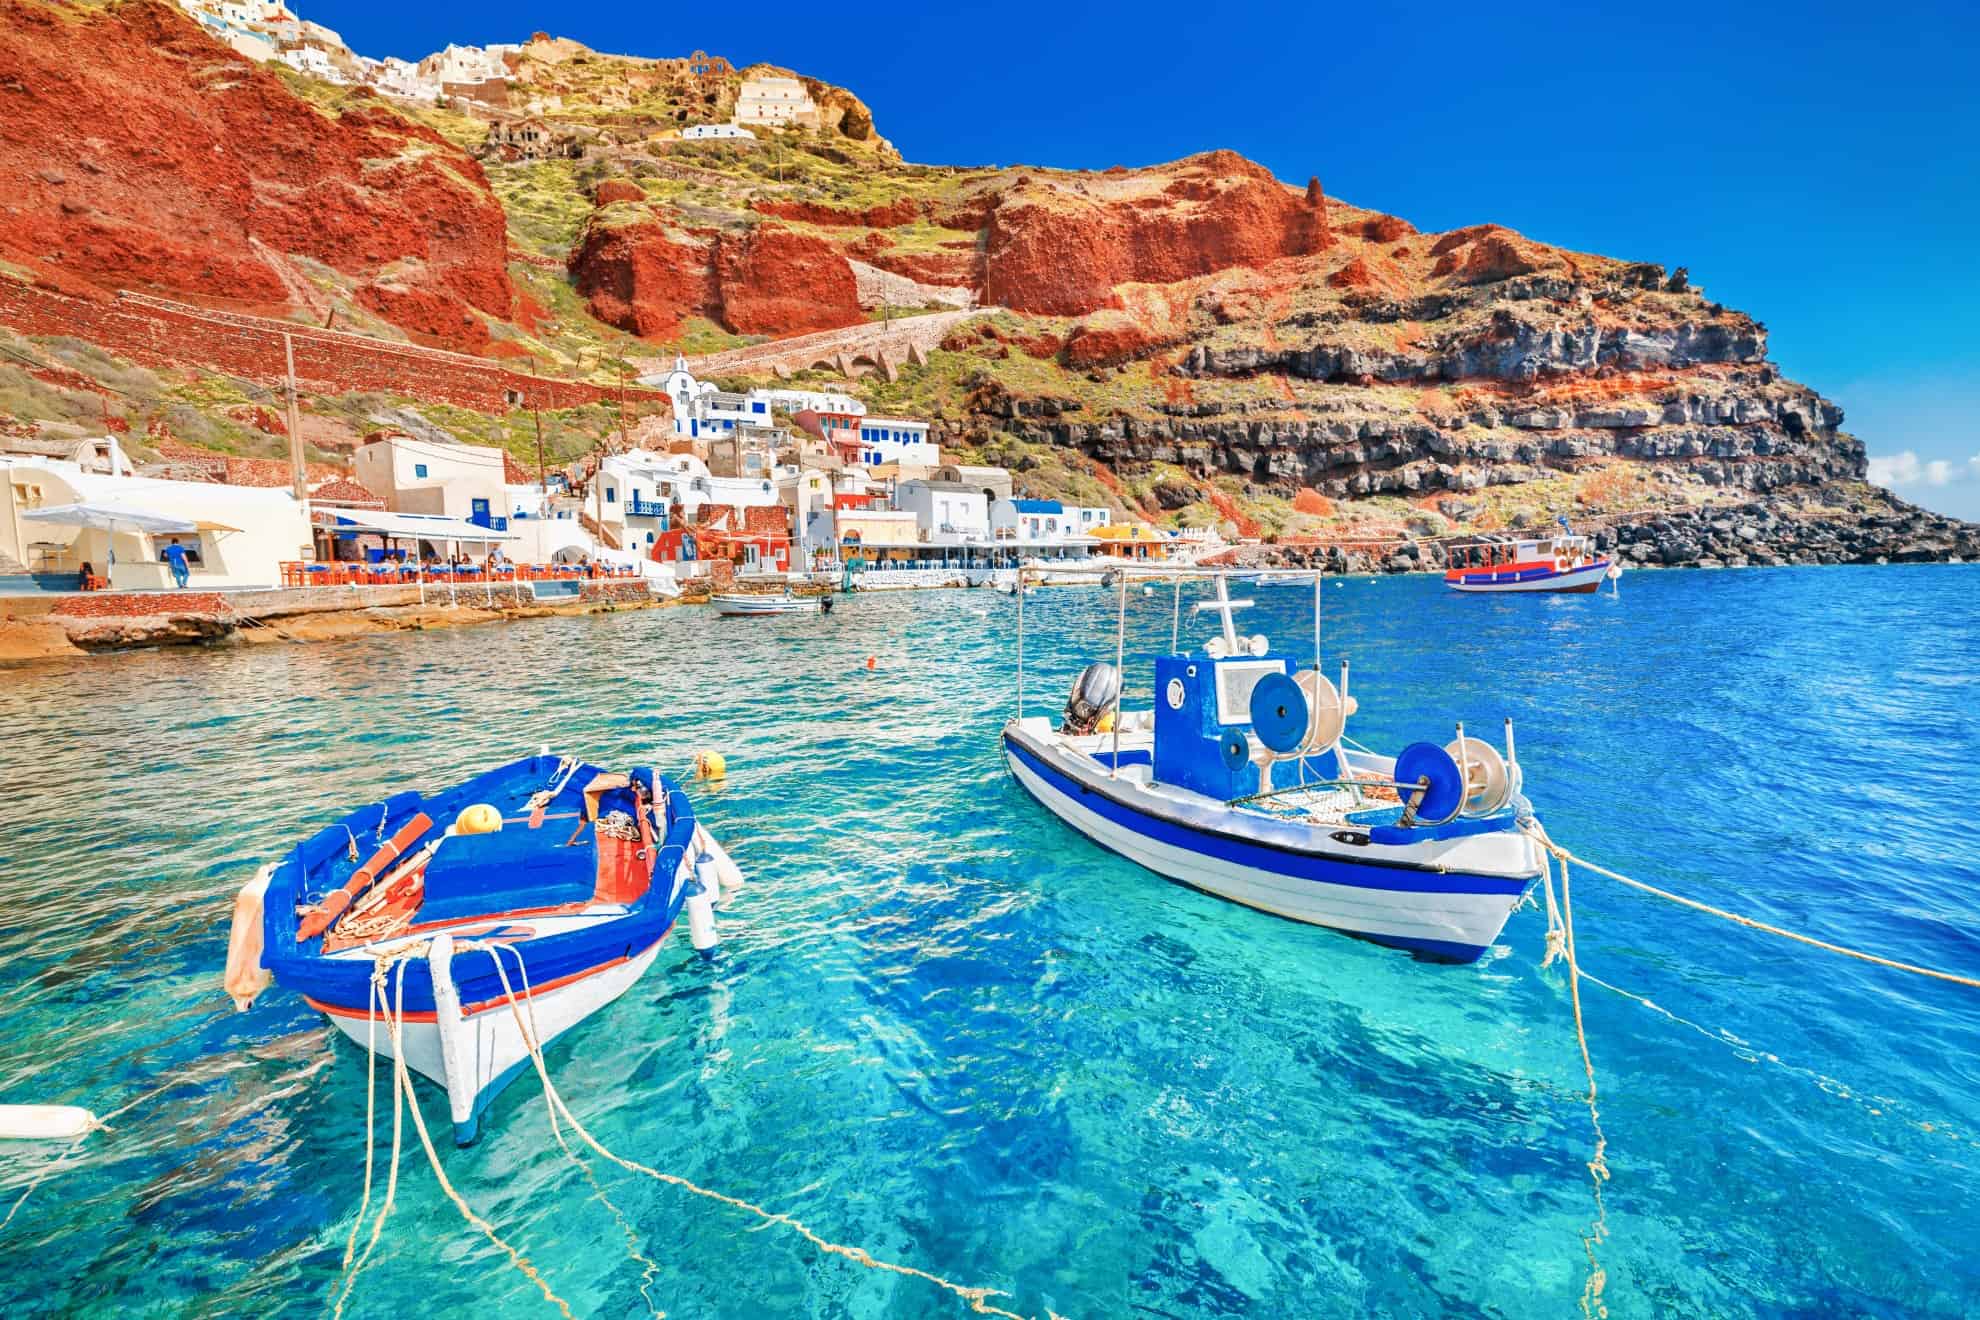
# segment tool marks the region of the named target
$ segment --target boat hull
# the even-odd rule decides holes
[[[818,598],[787,598],[781,597],[717,596],[711,598],[711,603],[719,615],[734,617],[748,617],[820,613],[823,605]]]
[[[480,1004],[436,1004],[434,1011],[406,1010],[400,1024],[400,1038],[407,1067],[438,1085],[447,1094],[456,1145],[466,1146],[476,1139],[482,1114],[495,1097],[532,1064],[518,1016],[540,1036],[539,1048],[547,1048],[560,1036],[625,993],[650,969],[662,941],[658,939],[641,952],[542,986],[533,983],[526,995],[514,955],[504,954],[516,1006],[505,995]],[[387,1057],[398,1057],[386,1019],[373,1021],[369,1008],[339,1005],[306,999],[348,1038]],[[393,999],[390,979],[385,990],[388,1009]]]
[[[1420,866],[1281,848],[1204,827],[1154,801],[1138,804],[1132,799],[1150,796],[1132,786],[1106,785],[1051,751],[1006,730],[1004,746],[1008,768],[1021,786],[1059,819],[1098,844],[1158,874],[1212,895],[1307,924],[1317,925],[1443,961],[1474,962],[1491,945],[1539,872],[1535,864],[1527,874],[1475,874],[1444,868],[1428,855]],[[1530,849],[1522,841],[1519,856],[1530,859]]]
[[[1569,593],[1582,594],[1595,592],[1607,577],[1611,562],[1605,560],[1560,571],[1549,565],[1517,565],[1498,570],[1474,570],[1467,573],[1446,575],[1445,584],[1455,591],[1470,594],[1507,593]]]

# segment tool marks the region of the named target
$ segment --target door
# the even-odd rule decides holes
[[[471,500],[471,513],[469,521],[479,526],[486,527],[491,527],[491,513],[489,500],[484,498],[476,498]]]
[[[760,554],[759,547],[755,544],[747,544],[744,549],[744,568],[746,572],[756,572],[760,567]]]

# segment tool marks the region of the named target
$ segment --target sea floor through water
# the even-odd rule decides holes
[[[681,773],[698,747],[725,753],[729,779],[694,790],[704,816],[750,876],[710,964],[673,938],[635,989],[549,1050],[559,1090],[595,1135],[625,1156],[802,1219],[824,1237],[976,1287],[1026,1316],[1575,1315],[1589,1298],[1593,1135],[1562,965],[1543,968],[1544,916],[1525,909],[1479,965],[1447,967],[1235,907],[1165,882],[1090,845],[1032,804],[1002,770],[996,732],[1014,709],[1015,601],[982,590],[855,596],[828,616],[735,620],[682,608],[290,647],[162,651],[1,672],[0,1101],[135,1106],[78,1148],[0,1147],[0,1303],[10,1315],[321,1315],[333,1299],[363,1180],[365,1056],[279,986],[236,1015],[218,987],[231,895],[262,861],[342,811],[407,786],[433,787],[540,746]],[[1322,635],[1329,668],[1351,655],[1359,739],[1381,748],[1516,722],[1529,793],[1556,839],[1621,872],[1792,928],[1971,975],[1980,969],[1979,854],[1969,820],[1980,756],[1980,568],[1923,566],[1630,574],[1615,597],[1459,599],[1428,578],[1330,580]],[[1612,1316],[1971,1315],[1980,1309],[1980,992],[1922,981],[1732,927],[1577,872],[1573,904],[1585,970],[1640,1000],[1583,983],[1607,1152],[1600,1302]],[[964,1316],[966,1305],[929,1284],[822,1253],[792,1232],[600,1162],[581,1172],[551,1139],[541,1087],[527,1074],[494,1104],[477,1146],[440,1152],[450,1180],[581,1314]],[[532,1284],[456,1216],[409,1137],[392,1220],[345,1313],[380,1317],[552,1313]],[[1069,587],[1025,600],[1028,710],[1052,715],[1082,664],[1112,655],[1114,595]],[[1129,699],[1149,700],[1149,656],[1168,647],[1172,601],[1165,585],[1130,602]],[[1243,624],[1304,655],[1311,647],[1310,591],[1262,586]],[[444,1100],[422,1085],[427,1122],[445,1130]]]

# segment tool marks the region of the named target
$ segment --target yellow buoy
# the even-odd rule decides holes
[[[491,804],[477,803],[465,808],[458,814],[454,828],[458,835],[473,835],[501,831],[503,822],[500,810]]]
[[[1096,726],[1096,733],[1109,733],[1113,731],[1115,723],[1115,712],[1111,708],[1101,714]]]
[[[722,753],[709,749],[703,749],[695,754],[693,761],[693,770],[697,778],[708,780],[718,780],[724,778],[726,773],[726,762]]]

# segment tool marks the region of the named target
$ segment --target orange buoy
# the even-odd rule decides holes
[[[870,654],[866,660],[866,668],[873,671],[876,667],[876,658]]]

